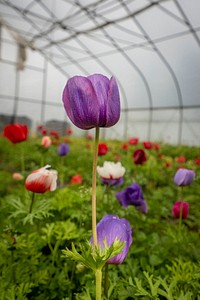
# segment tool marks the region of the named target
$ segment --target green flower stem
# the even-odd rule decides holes
[[[179,235],[179,239],[181,236],[181,230],[182,222],[183,208],[183,199],[182,201],[183,193],[183,187],[181,187],[180,192],[180,199],[181,203],[180,208],[179,223],[178,227]]]
[[[62,187],[64,183],[64,170],[63,172],[64,168],[63,169],[64,165],[64,162],[65,156],[61,156],[61,160],[60,158],[61,163],[61,167],[60,178],[60,183]]]
[[[104,294],[106,298],[107,300],[108,298],[108,290],[109,286],[108,277],[108,265],[106,262],[104,272]]]
[[[21,169],[22,174],[25,170],[24,155],[24,151],[22,143],[20,143],[20,154],[21,168]]]
[[[49,248],[53,250],[52,253],[52,264],[54,265],[56,258],[56,257],[58,250],[59,247],[61,242],[60,240],[57,240],[53,249],[51,245],[51,248]]]
[[[102,278],[102,271],[99,269],[97,269],[95,273],[96,279],[96,300],[101,300],[102,298],[101,299],[101,294]]]
[[[32,211],[34,201],[35,197],[35,193],[33,191],[31,201],[29,209],[29,213],[33,212]]]
[[[97,237],[96,220],[96,171],[97,165],[98,151],[99,133],[100,130],[97,126],[95,133],[94,149],[93,158],[93,163],[92,180],[92,228],[93,242],[95,247],[97,247]],[[98,299],[100,299],[99,297]]]
[[[14,253],[15,255],[14,251],[15,249],[16,248],[12,247],[11,252],[11,266],[12,274],[11,272],[12,276],[12,280],[14,284],[16,280],[15,268],[14,264],[15,266],[15,260]]]
[[[42,168],[44,165],[44,154],[45,153],[41,152],[41,162],[40,163]]]
[[[183,210],[183,204],[182,200],[180,200],[181,202],[180,208],[179,223],[178,228],[179,228],[178,232],[179,230],[179,239],[181,235],[182,218]]]

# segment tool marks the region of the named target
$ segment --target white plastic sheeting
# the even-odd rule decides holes
[[[61,101],[63,88],[68,78],[77,74],[86,76],[93,73],[102,73],[109,77],[113,75],[117,78],[120,88],[122,112],[120,121],[115,127],[101,132],[107,138],[125,138],[137,136],[141,139],[149,139],[173,143],[200,144],[200,0],[162,0],[158,1],[142,0],[80,0],[75,1],[53,0],[0,0],[1,23],[0,82],[0,113],[8,115],[25,115],[32,119],[34,126],[49,120],[67,120]],[[76,130],[77,134],[83,134],[83,131]],[[22,60],[20,68],[19,52]]]

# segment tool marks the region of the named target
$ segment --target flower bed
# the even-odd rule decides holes
[[[25,140],[15,144],[2,137],[0,141],[1,164],[0,179],[0,224],[0,299],[62,300],[73,299],[95,299],[95,280],[93,272],[82,263],[69,257],[79,253],[90,260],[87,247],[92,235],[91,182],[93,143],[92,138],[74,138],[71,133],[68,137],[51,136],[52,140],[48,147],[41,145],[42,136]],[[100,141],[100,144],[106,144],[107,152],[99,153],[97,162],[100,172],[97,176],[97,223],[106,215],[117,215],[120,220],[125,219],[129,222],[132,232],[132,243],[121,260],[114,260],[114,264],[106,264],[103,269],[103,294],[109,299],[198,299],[200,295],[200,268],[199,261],[200,255],[199,224],[200,216],[199,202],[200,196],[200,170],[199,157],[200,149],[196,147],[162,145],[140,142]],[[28,175],[46,165],[50,165],[58,173],[57,188],[53,189],[53,178],[48,185],[45,180],[40,178],[43,189],[38,190],[38,185],[24,185]],[[181,168],[195,171],[195,178],[181,173],[174,181],[175,173]],[[116,235],[118,230],[113,229],[119,224],[111,222],[111,230],[106,222],[104,230]],[[173,208],[177,200],[189,205],[180,212],[180,205]],[[111,163],[109,177],[107,170],[101,169],[106,161]],[[32,193],[33,189],[36,193],[33,200]],[[60,148],[61,143],[69,146]],[[121,173],[121,165],[126,170]],[[123,175],[123,181],[118,179]]]

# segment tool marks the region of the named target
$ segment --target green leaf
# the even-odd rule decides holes
[[[87,267],[95,271],[99,269],[102,269],[108,259],[120,253],[121,253],[125,243],[120,241],[117,238],[109,248],[106,243],[105,241],[104,244],[104,248],[102,248],[99,244],[97,248],[93,247],[90,242],[87,242],[87,244],[80,244],[79,246],[81,254],[77,251],[73,243],[72,244],[72,250],[69,250],[67,247],[64,251],[63,249],[62,252],[66,257],[83,264]]]

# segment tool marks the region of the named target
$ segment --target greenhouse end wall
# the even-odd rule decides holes
[[[17,70],[17,63],[18,51],[17,47],[7,31],[3,29],[1,38],[0,77],[0,99],[1,103],[0,112],[0,127],[1,131],[8,122],[14,122],[18,120],[26,120],[20,118],[29,118],[27,122],[32,132],[35,132],[38,125],[58,121],[62,124],[59,126],[61,133],[65,134],[65,128],[73,127],[65,113],[62,102],[62,92],[67,80],[66,76],[47,59],[47,58],[37,51],[27,50],[27,60],[24,70]],[[173,144],[200,145],[200,107],[196,106],[195,108],[191,106],[164,108],[145,107],[141,109],[128,108],[124,106],[125,101],[123,92],[121,95],[122,103],[122,107],[120,121],[111,129],[101,131],[101,137],[107,139],[116,139],[125,140],[136,135],[141,140],[150,140]],[[84,136],[86,133],[79,129],[73,128],[75,136]]]

